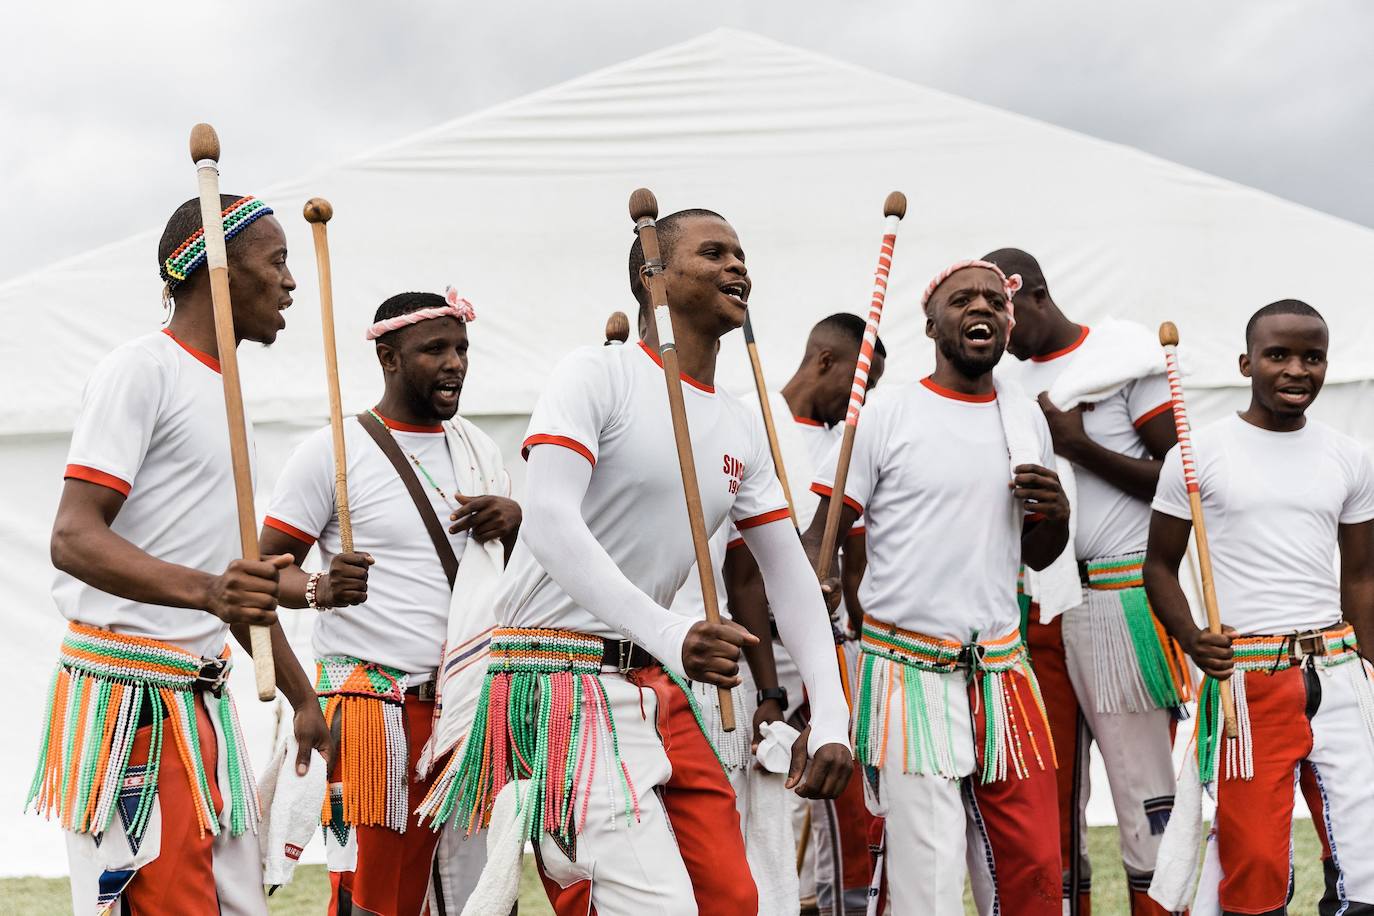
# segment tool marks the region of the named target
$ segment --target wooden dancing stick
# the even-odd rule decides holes
[[[798,522],[783,460],[760,359],[756,345],[750,317],[746,309],[743,330],[768,442],[777,478],[781,485],[793,525],[797,528]]]
[[[333,217],[332,205],[324,198],[312,198],[304,205],[304,218],[311,224],[315,249],[320,288],[321,324],[322,328],[335,468],[335,491],[342,553],[353,552],[353,544],[346,475],[347,466],[338,368],[332,295],[332,279],[327,230],[327,223]]]
[[[1179,450],[1189,502],[1202,584],[1202,595],[1210,632],[1218,634],[1222,632],[1196,466],[1191,443],[1190,425],[1187,417],[1177,353],[1178,329],[1172,322],[1164,322],[1159,328],[1159,339],[1164,351]],[[1226,738],[1234,738],[1238,735],[1236,715],[1230,679],[1218,682],[1222,706]]]
[[[221,150],[217,134],[209,124],[199,123],[193,127],[190,137],[190,155],[196,166],[208,271],[210,280],[217,344],[225,401],[242,552],[244,560],[260,560],[252,485],[251,468],[236,349],[237,345],[231,301],[217,165]],[[255,625],[249,630],[259,700],[272,701],[276,693],[274,664],[270,628]]]
[[[855,433],[868,384],[868,376],[875,347],[895,245],[897,229],[906,212],[907,202],[903,192],[893,191],[886,198],[884,204],[885,223],[869,312],[855,371],[854,378],[823,535],[817,570],[817,577],[823,581],[828,578],[837,540],[845,487],[853,450]]]
[[[628,316],[623,311],[614,311],[607,320],[605,328],[605,345],[620,344],[626,343],[629,336],[630,328]]]
[[[708,623],[717,624],[721,622],[712,563],[682,390],[681,375],[662,273],[663,269],[656,231],[658,205],[653,193],[644,187],[632,192],[628,206],[643,250],[649,291],[658,335],[660,357],[665,376],[671,418],[706,617]],[[732,733],[736,726],[730,688],[718,687],[722,729]]]

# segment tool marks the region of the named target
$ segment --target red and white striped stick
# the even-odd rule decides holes
[[[870,370],[876,344],[899,223],[906,213],[907,202],[903,192],[893,191],[886,197],[884,205],[885,223],[869,312],[856,366],[826,521],[817,570],[818,579],[828,579],[837,540],[844,491],[853,449],[855,432],[867,390]]]
[[[1177,352],[1179,337],[1177,327],[1171,322],[1164,322],[1159,328],[1159,339],[1164,351],[1168,381],[1180,455],[1190,507],[1202,583],[1202,595],[1210,632],[1222,633],[1195,459],[1192,444],[1190,426],[1187,416]],[[1226,738],[1235,738],[1238,734],[1235,708],[1230,681],[1224,680],[1219,682]]]

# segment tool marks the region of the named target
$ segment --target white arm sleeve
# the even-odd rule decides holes
[[[741,532],[762,573],[770,607],[775,618],[781,639],[797,665],[807,690],[812,712],[808,751],[813,754],[825,744],[836,743],[848,748],[849,712],[840,680],[829,616],[814,571],[807,560],[796,531],[786,521],[750,527]]]
[[[643,647],[673,672],[683,676],[682,645],[695,619],[677,615],[657,603],[628,579],[591,532],[581,514],[581,506],[591,479],[592,467],[585,457],[569,448],[540,446],[529,451],[521,538],[537,562],[576,603],[628,638]]]

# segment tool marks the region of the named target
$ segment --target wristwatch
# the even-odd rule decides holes
[[[785,687],[777,686],[779,687],[766,688],[758,690],[756,700],[759,705],[768,700],[777,700],[785,712],[788,706],[788,695]]]

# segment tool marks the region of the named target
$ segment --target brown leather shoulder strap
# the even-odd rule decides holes
[[[417,508],[435,549],[451,588],[454,586],[458,569],[458,561],[439,518],[435,513],[420,481],[389,430],[369,412],[357,414],[357,419],[393,465]]]

